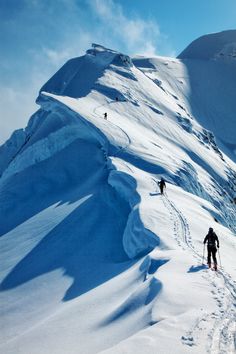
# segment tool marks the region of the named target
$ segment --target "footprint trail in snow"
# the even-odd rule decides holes
[[[211,354],[231,354],[235,353],[236,347],[236,289],[235,284],[230,275],[225,272],[223,268],[216,272],[209,273],[209,270],[204,271],[203,277],[210,281],[212,288],[212,294],[217,304],[217,311],[210,314],[206,314],[201,318],[199,318],[197,322],[186,334],[182,336],[182,342],[187,345],[191,346],[197,344],[197,340],[202,331],[208,328],[212,328],[208,334],[207,352]],[[169,211],[171,219],[174,225],[174,237],[180,247],[184,250],[190,250],[193,256],[198,262],[200,264],[202,259],[200,253],[195,248],[191,236],[188,223],[186,219],[181,212],[165,193],[162,197],[163,202],[165,206]],[[212,325],[211,326],[206,326],[207,323]]]

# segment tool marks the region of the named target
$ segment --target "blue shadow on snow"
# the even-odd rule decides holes
[[[208,268],[207,266],[203,264],[204,265],[200,265],[194,266],[194,265],[190,267],[187,273],[192,273],[200,271]]]

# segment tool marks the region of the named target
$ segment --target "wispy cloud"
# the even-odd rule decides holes
[[[140,54],[153,55],[157,54],[157,44],[161,34],[157,22],[150,20],[144,20],[135,15],[131,17],[126,16],[121,5],[111,0],[90,0],[91,7],[99,19],[101,27],[102,25],[108,34],[122,43],[122,44],[131,55],[135,52]]]

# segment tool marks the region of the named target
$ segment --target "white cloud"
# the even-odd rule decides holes
[[[81,30],[76,31],[76,36],[70,33],[66,39],[61,43],[59,47],[51,48],[43,46],[41,53],[45,56],[44,60],[47,60],[52,66],[56,68],[64,64],[65,62],[73,57],[81,56],[88,48],[93,41],[93,37],[91,33]],[[38,52],[34,55],[38,57]],[[68,42],[70,44],[68,47]]]
[[[111,0],[90,0],[91,8],[92,8],[104,27],[109,32],[109,36],[113,35],[114,42],[116,38],[121,41],[124,47],[125,47],[129,54],[133,54],[135,52],[139,54],[154,55],[157,53],[157,46],[158,40],[161,36],[158,24],[151,20],[144,20],[137,17],[133,18],[128,18],[123,12],[123,10],[120,4],[118,4]]]

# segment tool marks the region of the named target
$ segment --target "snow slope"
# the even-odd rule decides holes
[[[233,353],[235,349],[235,300],[236,296],[235,233],[235,156],[234,121],[235,95],[234,62],[194,58],[190,54],[179,59],[131,57],[95,44],[83,57],[70,60],[43,86],[37,99],[40,108],[31,118],[25,130],[16,131],[0,149],[0,196],[1,218],[0,228],[1,268],[1,350],[4,354],[87,353]],[[220,239],[222,266],[217,274],[202,265],[203,239],[210,226],[214,227]],[[157,181],[163,176],[167,182],[166,195],[160,196]],[[224,95],[219,88],[222,79],[227,90]],[[220,120],[223,111],[225,115],[224,132]],[[106,121],[103,116],[106,111],[108,116]]]
[[[178,57],[182,62],[187,70],[189,80],[190,92],[188,99],[190,102],[193,115],[202,125],[213,132],[219,141],[219,146],[235,160],[236,150],[236,141],[235,137],[236,123],[235,115],[236,105],[235,95],[236,69],[236,30],[232,30],[201,37],[189,45]],[[233,150],[233,156],[229,153]]]

